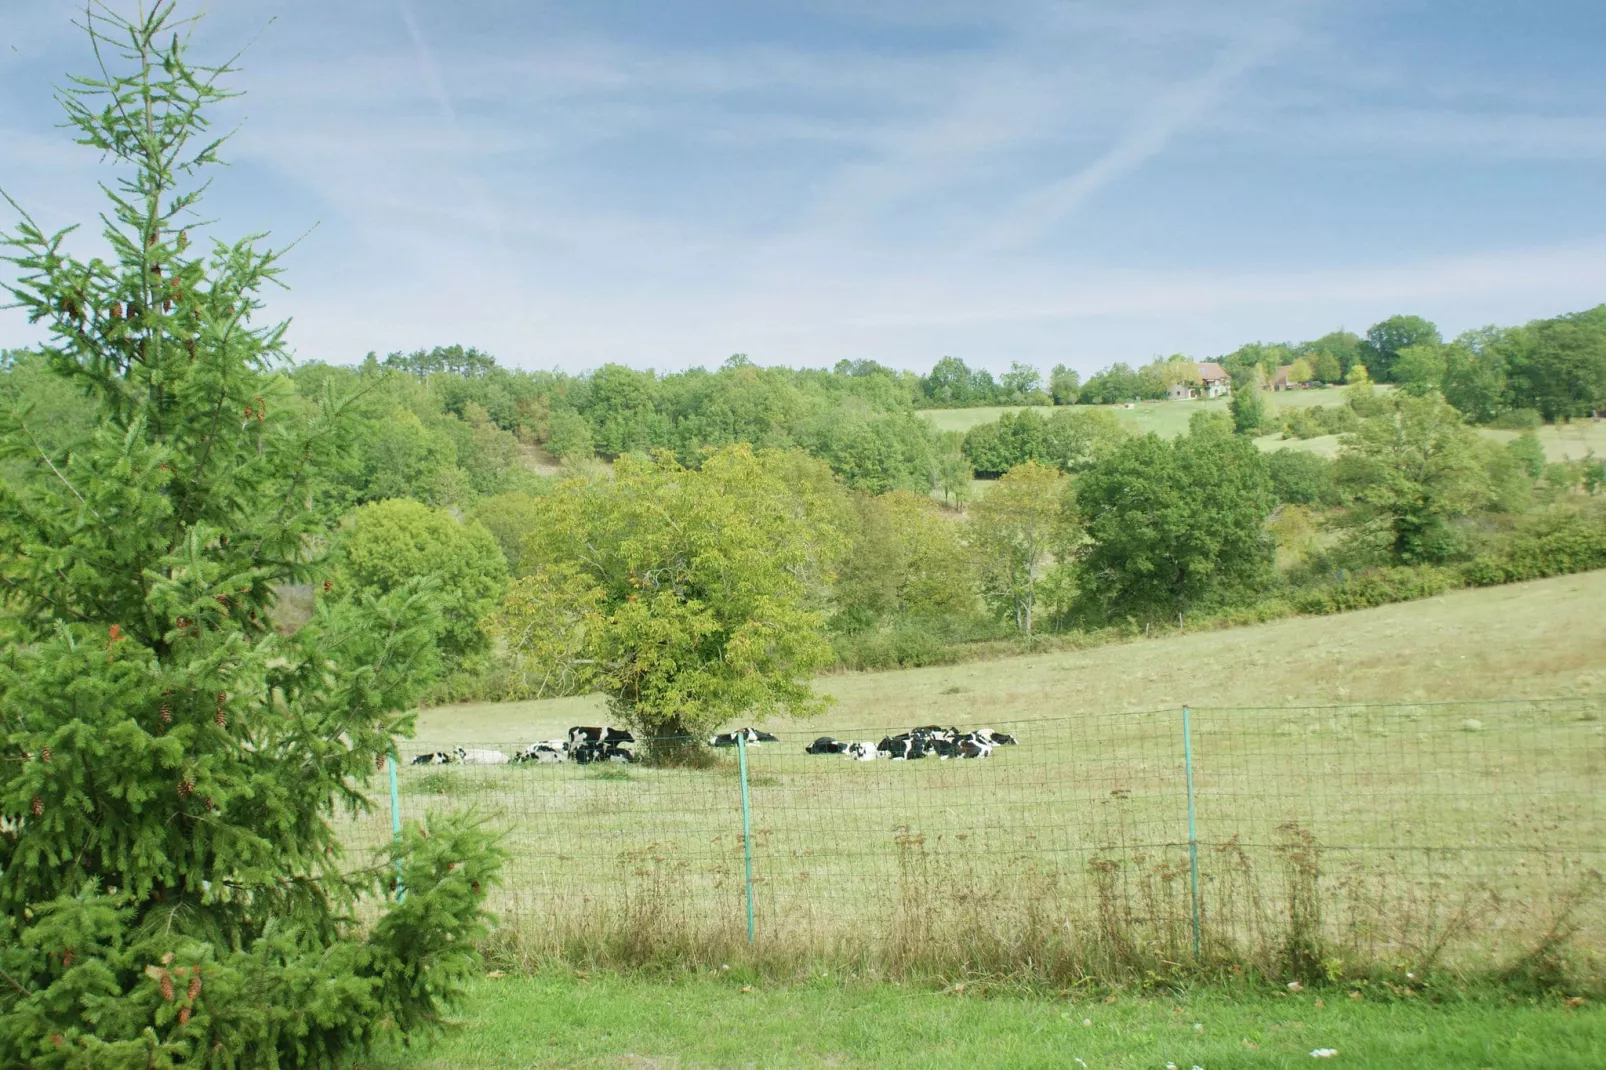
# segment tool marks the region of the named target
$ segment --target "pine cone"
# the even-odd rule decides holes
[[[195,785],[193,780],[186,778],[179,782],[177,790],[178,794],[181,799],[187,798],[193,793]]]
[[[51,749],[47,744],[41,747],[40,757],[42,762],[49,763],[52,758],[52,753]]]
[[[198,964],[194,969],[194,975],[191,980],[189,985],[187,994],[188,998],[191,1002],[198,998],[202,988],[202,983]]]
[[[164,725],[171,724],[172,720],[171,706],[165,703],[160,706],[159,712],[161,721]]]
[[[75,956],[74,949],[68,948],[62,952],[62,964],[63,968],[70,968],[75,960]]]
[[[44,804],[41,796],[36,794],[32,797],[30,809],[32,816],[36,818],[41,817],[44,811]]]
[[[180,1026],[186,1025],[191,1016],[191,1009],[188,1005],[180,1008],[178,1015],[178,1022]]]
[[[214,720],[219,728],[227,728],[227,718],[223,709],[219,708],[215,714]]]
[[[161,977],[160,984],[161,993],[165,1001],[172,1001],[174,998],[174,986],[171,972],[164,970]]]

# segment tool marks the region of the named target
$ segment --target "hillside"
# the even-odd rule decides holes
[[[1226,399],[1208,400],[1143,402],[1130,409],[1120,406],[1096,406],[1115,415],[1123,424],[1140,433],[1153,432],[1169,438],[1185,433],[1192,414],[1199,411],[1228,412]],[[1536,432],[1550,461],[1580,459],[1592,450],[1597,456],[1606,455],[1606,422],[1581,420],[1566,424],[1545,425]],[[1003,413],[1020,411],[1021,407],[992,407],[920,410],[920,414],[938,431],[966,431],[980,424],[994,421]],[[1345,403],[1342,389],[1315,389],[1267,395],[1271,422],[1277,423],[1276,412],[1322,405],[1335,406]],[[1293,449],[1332,457],[1337,455],[1340,437],[1331,435],[1302,440],[1285,438],[1280,433],[1260,437],[1255,442],[1263,450]],[[1479,427],[1479,434],[1504,443],[1517,437],[1517,432]],[[1038,407],[1039,415],[1052,415],[1052,408]]]
[[[965,723],[1090,711],[1146,710],[1182,705],[1285,705],[1606,693],[1606,570],[1529,583],[1454,592],[1445,596],[1336,616],[1295,618],[1267,624],[981,663],[823,677],[819,685],[838,700],[837,707],[812,724],[825,732],[932,722]],[[421,714],[418,739],[453,743],[547,737],[577,723],[596,723],[603,713],[597,698],[571,698],[523,703],[455,705],[428,710]]]

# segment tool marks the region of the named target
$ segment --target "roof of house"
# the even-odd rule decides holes
[[[1209,382],[1216,380],[1226,380],[1229,376],[1216,362],[1201,362],[1197,364],[1198,373],[1202,381]]]

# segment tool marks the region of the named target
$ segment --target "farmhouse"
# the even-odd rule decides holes
[[[1282,366],[1266,385],[1273,391],[1280,392],[1295,389],[1304,389],[1310,385],[1308,381],[1302,381],[1291,379],[1290,372],[1295,366],[1291,364]]]
[[[1182,382],[1174,383],[1167,390],[1167,400],[1188,400],[1202,397],[1213,398],[1224,396],[1230,392],[1230,378],[1217,362],[1200,362],[1195,364],[1196,378],[1194,383]]]

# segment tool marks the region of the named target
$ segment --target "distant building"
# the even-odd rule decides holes
[[[1294,365],[1283,365],[1266,385],[1270,389],[1278,392],[1296,389],[1304,389],[1309,387],[1309,381],[1291,381],[1289,374]]]
[[[1193,383],[1180,382],[1172,384],[1167,391],[1167,400],[1186,400],[1200,398],[1217,398],[1230,393],[1230,377],[1216,362],[1200,362],[1195,365],[1197,380]]]

